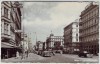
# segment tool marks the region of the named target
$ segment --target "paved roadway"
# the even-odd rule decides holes
[[[21,58],[15,59],[17,58],[14,58],[4,59],[0,61],[4,63],[10,62],[17,63],[21,63],[19,62],[24,63],[24,62],[27,63],[25,62],[32,63],[84,63],[82,62],[88,63],[86,62],[90,63],[89,62],[91,63],[92,62],[96,63],[99,62],[99,57],[97,56],[92,57],[94,58],[81,58],[76,55],[68,54],[56,54],[55,56],[49,57],[43,57],[39,55],[32,53],[30,53],[28,58],[22,59],[21,61]]]

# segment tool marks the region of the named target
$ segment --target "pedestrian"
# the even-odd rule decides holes
[[[26,52],[27,56],[25,57],[28,57],[28,49]]]
[[[23,58],[23,50],[21,53],[21,61]]]
[[[54,51],[53,50],[50,52],[54,55],[55,55]]]
[[[27,58],[27,51],[25,51],[24,58]]]
[[[22,52],[22,56],[21,59],[25,59],[26,55],[25,57],[25,52]]]
[[[17,60],[19,57],[19,52],[17,50],[16,55]]]

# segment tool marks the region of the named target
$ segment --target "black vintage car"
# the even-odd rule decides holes
[[[43,57],[51,57],[51,52],[49,51],[43,51],[42,54]]]
[[[77,55],[80,57],[92,57],[94,55],[92,54],[91,54],[85,51],[81,52]]]

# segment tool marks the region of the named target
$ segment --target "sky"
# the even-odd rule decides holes
[[[23,24],[25,31],[25,33],[27,33],[31,39],[32,44],[34,45],[36,42],[36,35],[37,37],[37,41],[41,41],[45,42],[47,37],[49,37],[49,36],[52,30],[52,33],[56,36],[63,36],[64,28],[65,27],[69,24],[73,22],[77,19],[79,19],[79,17],[81,13],[90,2],[24,2],[23,5],[23,11],[22,16],[23,14],[22,23]]]

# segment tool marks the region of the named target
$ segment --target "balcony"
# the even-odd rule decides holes
[[[1,20],[5,20],[10,23],[10,19],[4,16],[1,16]]]
[[[1,34],[1,38],[4,39],[11,39],[11,36],[6,34]]]
[[[9,7],[11,7],[11,3],[7,1],[2,2],[7,5]]]
[[[94,31],[90,33],[91,35],[96,34],[98,33],[99,36],[99,32],[100,31]]]
[[[9,40],[10,44],[15,45],[16,45],[15,39],[14,41],[12,38]]]

